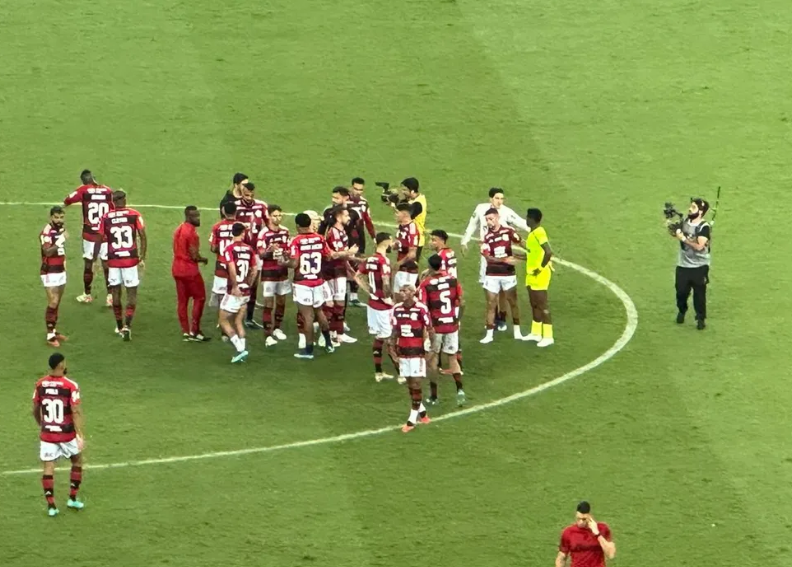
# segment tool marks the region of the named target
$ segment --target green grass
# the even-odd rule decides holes
[[[789,10],[781,0],[710,5],[671,0],[648,2],[382,1],[292,2],[5,2],[0,13],[0,201],[57,202],[76,185],[78,171],[90,166],[104,183],[129,190],[131,204],[215,205],[234,170],[245,170],[263,190],[263,198],[292,211],[325,206],[331,187],[359,174],[369,181],[418,176],[430,201],[430,225],[459,233],[489,185],[502,185],[513,207],[541,206],[553,246],[563,257],[595,270],[629,292],[641,320],[635,338],[616,358],[570,383],[513,404],[425,427],[408,436],[395,432],[348,442],[211,460],[100,470],[85,473],[85,512],[45,518],[38,475],[0,476],[0,565],[28,566],[57,554],[74,565],[329,565],[550,565],[560,531],[582,497],[592,500],[598,518],[612,524],[622,565],[695,566],[789,565],[792,493],[786,482],[792,457],[788,448],[790,275],[786,214],[791,105],[787,85]],[[396,385],[373,383],[368,340],[304,365],[292,358],[291,344],[268,352],[257,344],[247,365],[231,368],[226,344],[181,344],[169,271],[171,232],[181,219],[178,210],[141,209],[149,225],[151,251],[131,345],[116,342],[107,308],[75,304],[80,288],[79,211],[70,209],[69,284],[61,316],[71,371],[82,386],[90,436],[87,461],[98,464],[284,444],[397,424],[406,414],[408,396]],[[622,305],[608,290],[570,269],[559,269],[551,290],[558,345],[544,353],[502,338],[486,349],[477,343],[482,310],[474,257],[460,264],[470,306],[465,319],[466,389],[475,404],[492,401],[552,379],[597,357],[617,339],[626,324]],[[1,471],[37,467],[37,440],[28,405],[32,384],[45,371],[44,296],[38,281],[37,233],[47,220],[46,206],[0,206],[3,389],[0,416],[4,431]],[[704,333],[673,325],[674,242],[663,234],[659,212],[664,200],[713,195],[717,184],[724,187],[715,236],[710,328]],[[363,311],[351,315],[355,335],[365,337]],[[375,205],[375,221],[390,222],[386,208]],[[201,232],[204,244],[214,212],[207,212]],[[62,501],[67,486],[61,473],[56,492]],[[290,305],[286,333],[295,333]]]

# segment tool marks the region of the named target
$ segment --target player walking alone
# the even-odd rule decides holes
[[[408,283],[402,289],[403,301],[395,305],[391,317],[391,324],[395,331],[396,339],[392,346],[393,350],[392,354],[398,361],[400,376],[406,380],[411,401],[411,410],[406,423],[402,428],[402,432],[407,433],[413,430],[418,422],[425,424],[431,421],[427,414],[422,397],[422,379],[426,377],[426,359],[425,342],[427,337],[431,343],[435,341],[435,334],[427,308],[415,300],[416,288]]]
[[[571,557],[571,567],[606,567],[606,559],[613,559],[616,554],[616,546],[612,539],[611,531],[607,524],[595,521],[591,514],[591,507],[588,502],[584,501],[578,504],[576,512],[575,523],[564,529],[561,536],[558,553],[555,562],[555,567],[567,567],[567,558]]]
[[[64,225],[65,213],[62,207],[56,206],[50,209],[50,220],[40,233],[41,258],[42,260],[40,274],[47,298],[47,306],[45,314],[45,322],[47,331],[46,340],[48,345],[56,348],[60,346],[60,341],[65,341],[66,337],[56,331],[59,307],[65,288],[66,282],[65,249],[66,233]]]
[[[108,281],[112,295],[112,303],[117,327],[116,332],[126,341],[131,341],[131,324],[135,313],[137,300],[137,289],[139,285],[139,274],[138,267],[144,268],[147,248],[147,240],[144,221],[139,212],[127,207],[126,193],[122,190],[113,192],[113,201],[114,209],[101,219],[99,227],[99,238],[94,245],[94,255],[98,256],[103,243],[107,243],[108,271]],[[127,306],[124,314],[121,296],[121,285],[127,290]]]
[[[66,197],[63,204],[67,206],[78,203],[82,204],[83,229],[82,233],[83,243],[84,273],[83,271],[84,293],[77,297],[77,301],[81,303],[89,303],[93,302],[92,291],[92,284],[94,276],[94,264],[97,259],[101,259],[107,290],[106,304],[108,307],[113,305],[108,274],[108,259],[106,243],[101,246],[98,255],[95,251],[94,243],[102,238],[99,232],[99,224],[103,216],[113,208],[112,191],[109,187],[99,184],[95,179],[90,170],[83,170],[80,176],[82,185]]]
[[[174,231],[172,272],[175,282],[177,294],[177,314],[183,333],[183,341],[204,342],[211,339],[201,332],[201,320],[206,299],[206,293],[204,281],[200,273],[199,264],[208,264],[208,259],[200,255],[200,241],[196,229],[200,224],[200,211],[194,206],[190,205],[184,209],[185,221]],[[192,317],[191,323],[188,315],[190,298],[193,302]]]
[[[54,497],[54,482],[55,464],[61,457],[70,459],[71,463],[69,497],[66,507],[80,511],[85,505],[77,499],[82,480],[82,462],[81,453],[84,447],[84,421],[81,404],[81,394],[78,384],[68,378],[65,357],[58,352],[49,357],[49,373],[36,382],[33,395],[33,416],[40,428],[40,459],[43,464],[42,485],[48,508],[48,515],[52,517],[59,513]]]

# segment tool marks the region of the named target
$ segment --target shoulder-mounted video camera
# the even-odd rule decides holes
[[[398,190],[391,189],[390,182],[375,182],[375,185],[380,188],[381,188],[382,192],[380,196],[381,201],[385,204],[396,204],[403,202],[407,200],[402,196]]]

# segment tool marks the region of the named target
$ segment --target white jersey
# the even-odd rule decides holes
[[[494,207],[488,202],[477,205],[471,217],[461,242],[463,246],[468,244],[477,228],[479,231],[479,239],[483,240],[487,230],[486,218],[485,217],[487,210]],[[505,226],[526,232],[530,231],[524,219],[518,215],[515,211],[505,205],[502,205],[498,210],[500,217],[500,223]]]

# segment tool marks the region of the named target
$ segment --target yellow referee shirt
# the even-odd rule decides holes
[[[419,194],[414,200],[410,200],[409,203],[411,204],[416,202],[421,204],[422,212],[413,219],[419,232],[419,241],[418,246],[422,247],[425,243],[425,230],[427,214],[427,203],[425,195]]]

